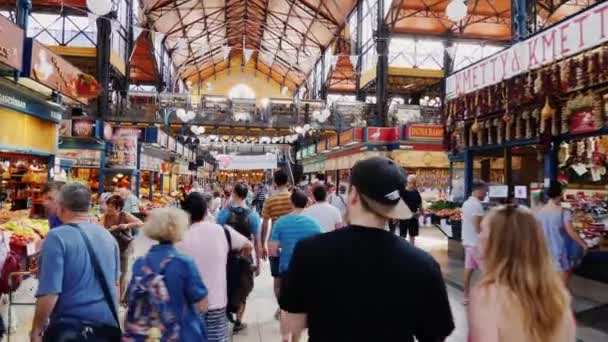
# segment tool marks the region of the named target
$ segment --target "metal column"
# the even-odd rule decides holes
[[[326,100],[327,98],[327,88],[326,84],[327,80],[325,76],[325,72],[328,67],[325,63],[325,53],[328,49],[324,49],[321,54],[321,58],[319,62],[321,63],[321,69],[320,92],[319,96],[321,100]]]
[[[362,60],[362,28],[363,30],[362,21],[362,9],[363,3],[362,1],[358,1],[356,12],[357,20],[356,45],[355,52],[358,57],[357,64],[355,68],[356,80],[356,99],[359,101],[365,101],[365,96],[361,90],[361,82]]]
[[[96,66],[97,80],[101,86],[101,90],[97,102],[97,116],[100,118],[105,118],[109,113],[109,94],[108,90],[110,87],[110,65],[111,43],[111,31],[112,33],[111,23],[109,15],[107,15],[97,19],[97,45]]]
[[[472,188],[474,173],[474,162],[473,164],[474,158],[473,153],[467,149],[464,153],[464,169],[465,173],[464,176],[465,200],[470,196],[472,192]]]
[[[513,182],[512,158],[512,152],[511,147],[506,147],[504,150],[504,169],[505,183],[508,187],[508,198],[511,199],[512,197],[514,187]]]
[[[18,0],[16,4],[16,24],[26,32],[27,32],[29,15],[32,8],[32,4],[31,0]],[[20,75],[20,71],[14,71],[14,78],[16,82]]]
[[[526,39],[535,28],[536,24],[536,7],[535,5],[536,1],[528,0],[511,0],[511,24],[512,41],[515,42]]]
[[[388,79],[388,49],[389,31],[384,19],[384,5],[385,0],[378,0],[377,9],[377,29],[376,42],[377,54],[376,77],[376,124],[383,127],[387,127],[389,124],[388,115],[388,93],[387,89]]]

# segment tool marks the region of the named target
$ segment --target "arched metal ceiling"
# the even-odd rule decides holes
[[[497,41],[507,41],[511,39],[511,0],[467,0],[468,14],[461,22],[454,22],[448,19],[445,13],[446,8],[451,0],[393,0],[387,17],[387,21],[392,32],[400,33],[430,35],[450,35],[457,38],[467,38]],[[571,15],[595,3],[597,0],[540,0],[535,2],[540,27],[553,23]]]
[[[243,48],[255,50],[249,64],[241,63],[246,67],[251,67],[280,83],[292,88],[302,83],[322,52],[339,32],[346,18],[356,4],[356,0],[141,0],[145,18],[150,29],[166,34],[166,44],[173,52],[172,57],[180,72],[180,77],[193,81],[203,81],[229,68],[231,64],[224,56],[226,46],[231,47],[231,58],[242,58]]]

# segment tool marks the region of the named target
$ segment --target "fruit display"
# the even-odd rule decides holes
[[[575,195],[570,195],[566,197],[566,202],[572,210],[572,217],[573,227],[582,239],[586,242],[587,246],[591,249],[608,250],[608,228],[605,223],[608,219],[608,203],[606,202],[605,195],[596,193],[589,195],[583,192],[580,192]]]
[[[27,218],[29,215],[29,211],[27,210],[21,210],[13,211],[5,209],[0,209],[0,224],[7,223],[5,222],[11,221],[15,221]]]
[[[140,200],[141,207],[145,210],[143,211],[148,211],[157,208],[165,207],[171,205],[175,202],[175,199],[169,196],[165,195],[155,194],[152,201],[145,199]]]
[[[0,225],[0,230],[9,231],[13,233],[13,235],[19,235],[27,237],[31,237],[37,240],[45,237],[48,233],[49,229],[49,225],[46,220],[34,219],[22,219],[17,221],[10,221]]]

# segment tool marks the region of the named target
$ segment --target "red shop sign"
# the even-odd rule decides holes
[[[398,127],[368,127],[367,130],[367,142],[387,142],[398,141],[399,137]]]
[[[571,117],[571,133],[584,133],[588,132],[595,131],[597,128],[594,121],[594,116],[591,108],[581,110],[572,114]]]

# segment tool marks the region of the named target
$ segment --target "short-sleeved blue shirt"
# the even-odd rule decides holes
[[[322,233],[322,228],[316,221],[307,216],[299,214],[288,214],[279,218],[273,226],[270,241],[275,241],[279,242],[281,253],[280,251],[279,269],[280,273],[288,272],[293,252],[297,243],[301,240]]]
[[[104,296],[100,283],[97,278],[84,241],[75,227],[64,225],[50,230],[43,244],[40,259],[39,285],[36,297],[52,294],[58,295],[58,300],[51,316],[51,322],[60,318],[67,318],[97,322],[103,324],[116,326],[117,323]],[[119,249],[115,238],[100,225],[89,223],[80,223],[80,227],[86,233],[99,260],[113,298],[112,302],[117,304],[116,286],[120,273]]]
[[[260,230],[261,220],[259,214],[254,210],[250,210],[248,217],[249,227],[251,232],[253,236],[257,236]],[[230,209],[222,209],[216,217],[216,222],[220,225],[225,225],[228,221],[230,217]],[[238,207],[232,207],[238,209]]]
[[[185,255],[180,253],[170,244],[159,244],[152,247],[145,256],[137,259],[133,266],[133,277],[129,285],[129,293],[135,277],[143,275],[144,258],[147,265],[151,267],[154,272],[160,272],[160,262],[172,254],[174,258],[165,266],[164,273],[164,278],[170,298],[170,306],[173,313],[181,314],[180,333],[180,341],[206,341],[206,328],[196,305],[200,301],[207,297],[208,291],[201,278],[193,259]]]

